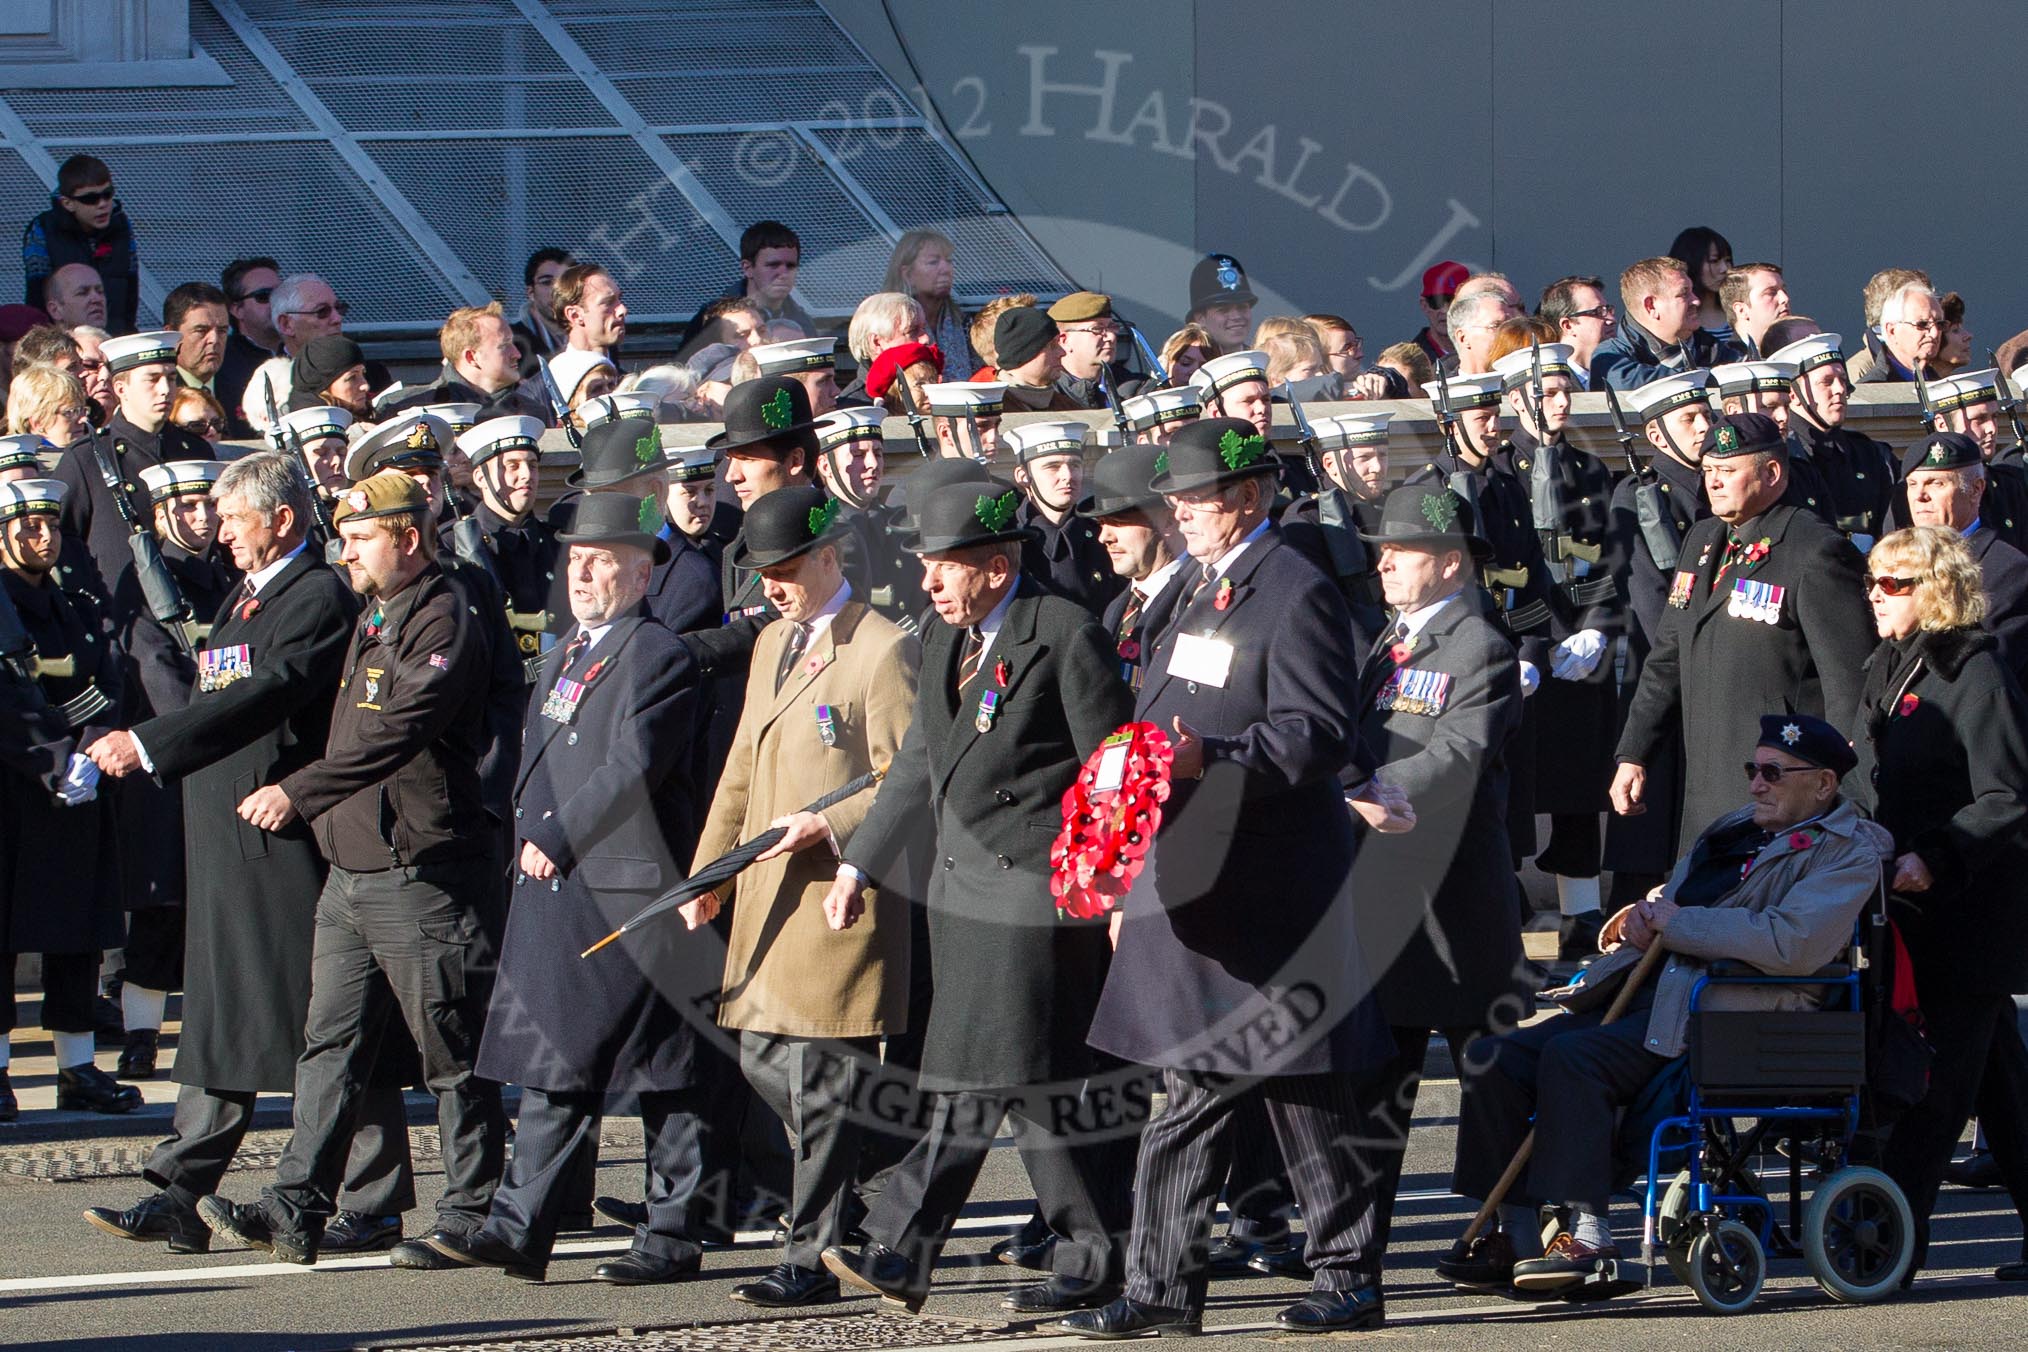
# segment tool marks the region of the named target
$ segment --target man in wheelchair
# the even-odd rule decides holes
[[[1819,718],[1784,713],[1762,717],[1760,738],[1746,769],[1751,803],[1710,825],[1662,886],[1612,917],[1600,933],[1601,958],[1552,996],[1563,1012],[1472,1047],[1476,1072],[1465,1076],[1453,1190],[1467,1198],[1486,1199],[1533,1124],[1533,1156],[1499,1209],[1499,1223],[1438,1264],[1437,1273],[1462,1286],[1552,1293],[1582,1282],[1600,1259],[1618,1256],[1607,1225],[1616,1114],[1686,1051],[1691,991],[1710,963],[1732,959],[1774,976],[1807,976],[1839,958],[1892,850],[1891,835],[1838,796],[1838,784],[1857,759],[1843,735]],[[1817,986],[1708,987],[1699,1000],[1703,1008],[1807,1009],[1822,998]],[[1646,952],[1657,944],[1663,951],[1617,1021],[1604,1022],[1607,1006]],[[1562,1208],[1564,1225],[1540,1257],[1541,1209]]]

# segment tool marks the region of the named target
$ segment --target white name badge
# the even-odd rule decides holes
[[[1096,771],[1092,792],[1097,793],[1115,792],[1122,786],[1130,745],[1130,740],[1104,746]]]
[[[1235,648],[1230,642],[1184,633],[1177,635],[1167,668],[1167,674],[1189,681],[1222,689],[1226,685]]]

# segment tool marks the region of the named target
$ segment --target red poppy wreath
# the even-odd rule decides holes
[[[1051,849],[1051,890],[1060,918],[1096,919],[1112,911],[1142,868],[1162,819],[1162,805],[1169,798],[1173,748],[1168,737],[1153,723],[1139,722],[1122,726],[1093,752],[1062,799],[1063,825]]]

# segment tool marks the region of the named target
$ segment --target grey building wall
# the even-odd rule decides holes
[[[1419,327],[1413,299],[1423,265],[1446,256],[1513,275],[1527,296],[1566,272],[1615,273],[1634,259],[1663,252],[1683,225],[1708,224],[1728,236],[1740,261],[1765,257],[1784,265],[1797,310],[1856,335],[1861,285],[1880,266],[1923,266],[1942,289],[1964,292],[1980,349],[2028,325],[2028,272],[2015,264],[2019,67],[2028,45],[2028,7],[2017,0],[1966,0],[1920,7],[1888,0],[1703,0],[1691,6],[1604,0],[1429,0],[1416,4],[1264,0],[1244,4],[1141,0],[1029,0],[1001,7],[912,0],[825,0],[826,8],[906,90],[925,89],[958,143],[1073,277],[1116,294],[1151,331],[1181,317],[1188,266],[1202,250],[1229,250],[1245,263],[1271,311],[1342,309],[1360,325],[1371,352]]]

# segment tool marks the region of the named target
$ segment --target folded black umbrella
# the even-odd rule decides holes
[[[658,916],[669,912],[738,875],[759,856],[781,841],[787,833],[786,828],[772,827],[710,862],[632,917],[619,928],[584,951],[580,957],[587,957]],[[806,806],[800,811],[815,813],[844,800],[879,782],[886,771],[875,770],[858,777]]]

